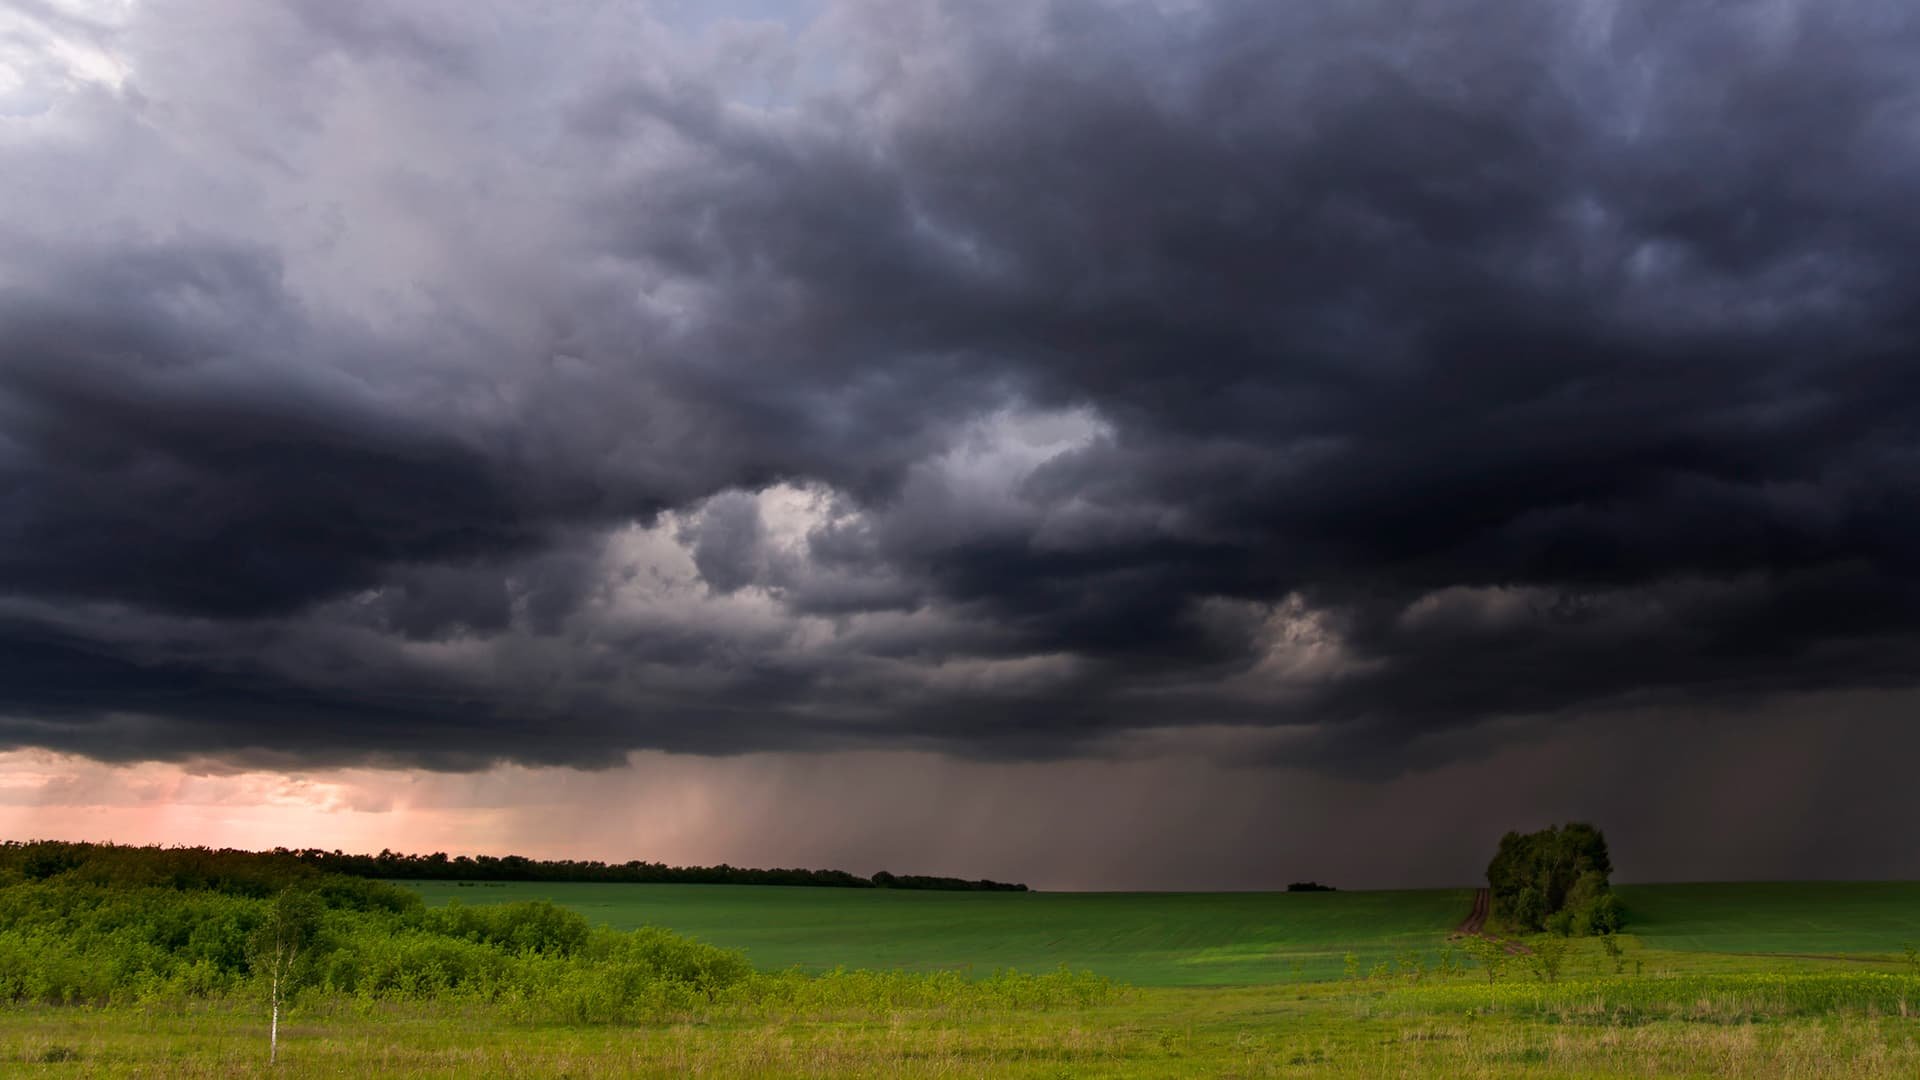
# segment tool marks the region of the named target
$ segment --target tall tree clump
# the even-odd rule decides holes
[[[1622,912],[1610,888],[1611,865],[1603,833],[1587,823],[1571,823],[1527,834],[1507,832],[1487,870],[1494,915],[1524,931],[1550,931],[1566,935],[1609,934],[1621,928]]]

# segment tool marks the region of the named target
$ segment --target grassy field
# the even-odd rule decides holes
[[[967,893],[725,885],[509,884],[463,887],[449,883],[415,883],[429,904],[546,898],[619,929],[656,925],[742,951],[761,969],[848,967],[909,970],[970,969],[983,974],[1002,967],[1044,972],[1064,964],[1139,986],[1242,985],[1337,978],[1349,950],[1382,960],[1405,950],[1434,950],[1472,904],[1470,890],[1327,893]]]
[[[296,1009],[283,1026],[279,1074],[294,1077],[634,1076],[995,1077],[1492,1077],[1554,1076],[1878,1078],[1920,1076],[1920,1028],[1908,1003],[1920,1000],[1920,977],[1848,974],[1827,975],[1574,978],[1549,987],[1509,978],[1493,988],[1471,975],[1261,987],[1141,989],[1093,1006],[1042,1011],[910,1009],[700,1015],[646,1025],[541,1025],[515,1022],[488,1011],[398,1005],[355,1008],[332,1004]],[[0,1074],[53,1077],[110,1076],[227,1077],[265,1072],[264,1017],[260,1009],[224,1004],[203,1007],[86,1009],[33,1006],[0,1010]]]
[[[1139,986],[1238,986],[1338,978],[1347,952],[1358,953],[1366,967],[1413,949],[1431,955],[1471,905],[1468,890],[1280,894],[956,893],[741,886],[578,884],[494,884],[467,888],[448,883],[413,884],[430,904],[550,898],[616,928],[658,925],[745,952],[762,969],[854,967],[889,969],[1049,970],[1063,963]],[[1836,963],[1870,969],[1900,964],[1903,946],[1920,942],[1920,883],[1733,883],[1619,886],[1631,920],[1627,940],[1645,948],[1668,971],[1816,970]]]

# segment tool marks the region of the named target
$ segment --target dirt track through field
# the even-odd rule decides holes
[[[1453,938],[1479,936],[1495,942],[1504,944],[1507,952],[1516,955],[1523,955],[1532,951],[1527,946],[1486,933],[1484,928],[1490,914],[1491,901],[1490,888],[1481,888],[1476,890],[1472,909],[1467,917],[1456,927]]]
[[[1455,934],[1461,936],[1473,936],[1481,934],[1490,911],[1490,888],[1476,889],[1472,910],[1468,916],[1456,929]]]

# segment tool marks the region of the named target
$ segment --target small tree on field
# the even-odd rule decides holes
[[[1400,975],[1415,983],[1419,982],[1424,974],[1425,968],[1424,959],[1422,955],[1416,951],[1404,951],[1396,955],[1396,963]]]
[[[268,981],[270,1001],[270,1066],[277,1061],[277,1031],[281,1002],[292,990],[302,969],[300,964],[318,940],[322,908],[320,901],[311,892],[289,889],[280,893],[268,906],[263,920],[255,928],[248,940],[248,958],[252,970]]]
[[[1614,974],[1621,974],[1624,970],[1623,952],[1617,938],[1611,934],[1603,934],[1600,939],[1603,950],[1613,965]]]
[[[1486,937],[1476,935],[1466,938],[1466,949],[1486,974],[1490,987],[1507,968],[1510,957],[1503,944]]]
[[[1531,950],[1526,956],[1528,967],[1537,978],[1544,982],[1551,983],[1557,982],[1572,943],[1570,939],[1557,935],[1550,934],[1533,937],[1528,943]]]

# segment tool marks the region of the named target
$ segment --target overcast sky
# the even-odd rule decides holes
[[[1627,876],[1920,876],[1906,785],[1920,733],[1920,11],[1903,2],[1059,0],[585,3],[14,0],[0,11],[0,826],[14,833],[222,842],[270,819],[294,842],[791,863],[1020,877],[1054,887],[1254,887],[1315,875],[1384,886],[1472,880],[1501,830],[1579,815],[1610,829]],[[203,797],[224,817],[156,811]]]

